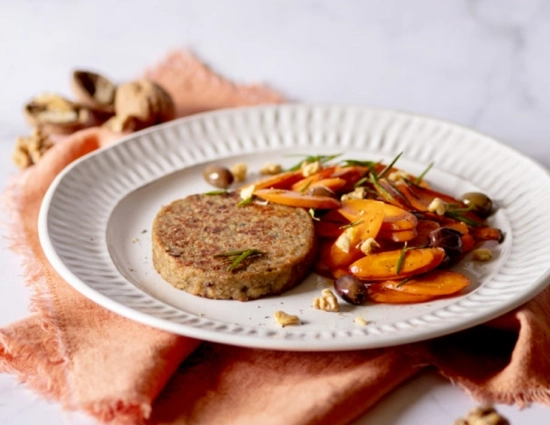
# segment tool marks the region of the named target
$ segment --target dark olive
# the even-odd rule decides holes
[[[486,218],[491,215],[493,207],[493,203],[491,199],[486,195],[482,193],[478,192],[469,192],[462,195],[459,199],[465,204],[477,215],[481,218]]]
[[[346,275],[339,278],[334,281],[334,288],[337,294],[345,301],[352,304],[357,305],[363,304],[367,297],[367,291],[365,285],[360,280],[355,277],[351,275]]]
[[[447,227],[441,227],[434,230],[429,233],[429,245],[434,248],[439,247],[444,249],[447,256],[452,260],[462,254],[462,234],[457,230]]]
[[[336,194],[330,189],[324,186],[315,186],[317,187],[309,188],[306,192],[307,195],[316,196],[323,196],[327,197],[336,198]]]
[[[205,167],[203,171],[203,176],[208,183],[216,187],[224,189],[228,188],[233,182],[234,178],[233,174],[226,168],[216,165],[210,165]]]

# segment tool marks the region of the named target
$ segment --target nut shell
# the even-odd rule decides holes
[[[28,122],[34,127],[39,128],[48,134],[69,134],[73,132],[92,125],[95,121],[93,114],[86,108],[79,105],[57,94],[47,93],[37,96],[24,106],[24,114]]]
[[[135,117],[147,127],[153,125],[171,120],[175,118],[175,106],[173,101],[169,94],[157,84],[149,80],[142,79],[117,86],[115,97],[114,106],[116,115],[120,117]]]
[[[72,75],[71,80],[71,87],[74,94],[79,103],[92,109],[112,114],[114,111],[114,104],[116,85],[105,77],[95,72],[82,70],[75,70]]]

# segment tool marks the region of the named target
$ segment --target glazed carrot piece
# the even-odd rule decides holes
[[[417,295],[444,296],[454,294],[467,287],[470,283],[469,278],[462,274],[454,271],[446,270],[434,270],[425,274],[408,279],[394,280],[389,280],[378,283],[384,288]]]
[[[464,234],[461,236],[462,242],[462,253],[466,253],[470,251],[475,247],[476,243],[476,242],[472,235],[468,234]]]
[[[325,214],[316,220],[314,222],[315,230],[317,235],[321,237],[330,238],[336,239],[343,231],[345,227],[342,227],[350,223],[348,219],[341,215],[337,209],[331,209]]]
[[[369,209],[368,213],[363,215],[361,219],[356,222],[350,224],[334,242],[331,247],[329,260],[332,268],[344,268],[349,266],[350,264],[364,255],[361,250],[361,243],[370,238],[376,238],[380,229],[384,217],[381,205],[376,205]]]
[[[427,272],[435,268],[441,263],[445,256],[445,251],[441,248],[414,248],[412,249],[403,249],[381,252],[368,255],[352,263],[349,268],[350,272],[360,279],[367,280],[387,280],[407,277]]]
[[[426,295],[411,294],[406,292],[389,289],[386,288],[379,283],[375,283],[368,286],[367,291],[369,297],[372,301],[380,303],[399,304],[407,304],[425,302],[434,299],[434,296]]]
[[[504,234],[500,229],[486,226],[481,227],[470,227],[469,232],[477,242],[493,240],[501,243],[504,239]]]
[[[333,191],[333,192],[337,192],[341,190],[347,183],[344,179],[337,177],[331,177],[329,178],[324,178],[312,183],[309,188],[321,187],[325,187]]]
[[[330,166],[332,167],[327,167],[320,170],[318,172],[307,177],[304,177],[301,170],[297,171],[302,178],[298,180],[291,185],[289,189],[295,191],[302,192],[306,190],[312,184],[318,181],[326,178],[330,176],[335,171],[336,166]]]
[[[437,229],[441,227],[439,223],[435,221],[431,220],[419,219],[416,228],[417,235],[411,240],[406,244],[410,247],[425,247],[429,245],[430,239],[429,235],[432,231]]]
[[[395,231],[381,230],[378,236],[383,239],[398,243],[407,242],[413,240],[417,235],[417,231],[413,228],[414,229],[401,230]]]
[[[330,176],[334,178],[343,178],[346,182],[346,186],[341,190],[347,191],[351,191],[354,187],[357,182],[364,177],[369,170],[366,166],[355,165],[353,166],[347,166],[343,167],[338,165]]]
[[[463,222],[459,221],[454,221],[445,224],[444,227],[448,227],[458,231],[463,234],[467,234],[469,233],[469,229],[467,225]]]
[[[382,229],[386,230],[395,231],[411,229],[415,228],[419,220],[411,213],[402,208],[376,200],[368,199],[351,199],[349,200],[342,201],[342,206],[339,211],[343,215],[351,221],[356,221],[360,219],[363,214],[371,208],[379,206],[383,207],[384,217],[382,225]]]
[[[254,191],[254,194],[260,198],[274,203],[279,204],[297,207],[319,209],[328,209],[339,208],[341,204],[339,200],[330,197],[322,196],[316,196],[308,195],[290,190],[280,189],[260,189]]]
[[[254,185],[255,190],[262,189],[272,188],[285,189],[289,188],[299,180],[303,179],[303,175],[300,169],[296,171],[292,171],[280,173],[278,174],[261,179],[251,184],[243,186],[240,190],[245,190]]]

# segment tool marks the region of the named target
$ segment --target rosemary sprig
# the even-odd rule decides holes
[[[412,279],[410,278],[406,278],[404,279],[397,284],[396,287],[399,288],[407,283]]]
[[[434,162],[433,162],[428,165],[428,166],[414,181],[413,183],[417,185],[422,181],[424,177],[433,166],[434,164]]]
[[[393,166],[402,155],[403,153],[404,152],[400,152],[378,175],[377,178],[380,179],[384,177],[391,169]]]
[[[355,166],[363,166],[369,168],[369,170],[372,170],[376,164],[376,162],[372,161],[364,161],[360,160],[346,159],[341,162],[342,167]]]
[[[387,202],[391,203],[394,199],[392,195],[380,184],[377,177],[375,173],[371,173],[369,180],[373,184],[377,191]]]
[[[262,251],[257,249],[251,248],[253,249],[237,250],[231,251],[214,255],[214,258],[223,258],[227,260],[232,262],[229,266],[227,270],[231,272],[240,267],[244,260],[251,257],[256,257],[261,256],[266,253]]]
[[[305,158],[297,164],[287,169],[286,171],[295,171],[300,169],[304,161],[310,163],[316,162],[318,161],[323,164],[324,163],[328,162],[336,158],[342,154],[334,154],[332,155],[290,155],[293,156],[301,156]]]
[[[469,208],[451,208],[446,211],[444,215],[450,218],[463,222],[467,225],[474,227],[478,227],[483,224],[463,214],[472,210]]]
[[[250,196],[250,197],[243,199],[242,199],[237,203],[237,207],[241,207],[249,204],[252,203],[253,199],[253,196]]]
[[[217,190],[214,190],[207,192],[204,193],[204,195],[211,196],[222,195],[226,195],[230,192],[226,189],[221,189]]]
[[[363,218],[354,222],[349,223],[345,225],[340,226],[339,229],[345,230],[345,229],[353,227],[358,225],[364,222]]]
[[[405,258],[406,253],[409,249],[413,249],[407,247],[407,242],[405,242],[400,254],[396,267],[396,275],[399,275],[402,269]]]

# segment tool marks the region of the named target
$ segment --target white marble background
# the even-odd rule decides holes
[[[16,171],[9,158],[15,137],[29,132],[20,110],[29,97],[46,90],[69,94],[69,72],[76,67],[98,69],[118,81],[132,78],[173,48],[189,48],[219,72],[235,80],[245,82],[265,81],[295,101],[364,104],[428,114],[469,126],[496,137],[550,168],[550,0],[343,0],[339,1],[319,0],[180,0],[92,1],[72,0],[0,0],[0,185],[5,186],[9,175]],[[475,404],[464,394],[439,377],[426,374],[400,389],[369,413],[361,423],[422,424],[452,424],[454,419]],[[62,415],[56,406],[38,400],[14,384],[13,378],[0,374],[0,424],[29,424],[85,423],[83,417]],[[7,242],[0,239],[0,326],[25,316],[28,293],[23,286],[17,257],[7,250]],[[550,408],[537,406],[520,412],[514,407],[502,407],[515,424],[550,424]]]

